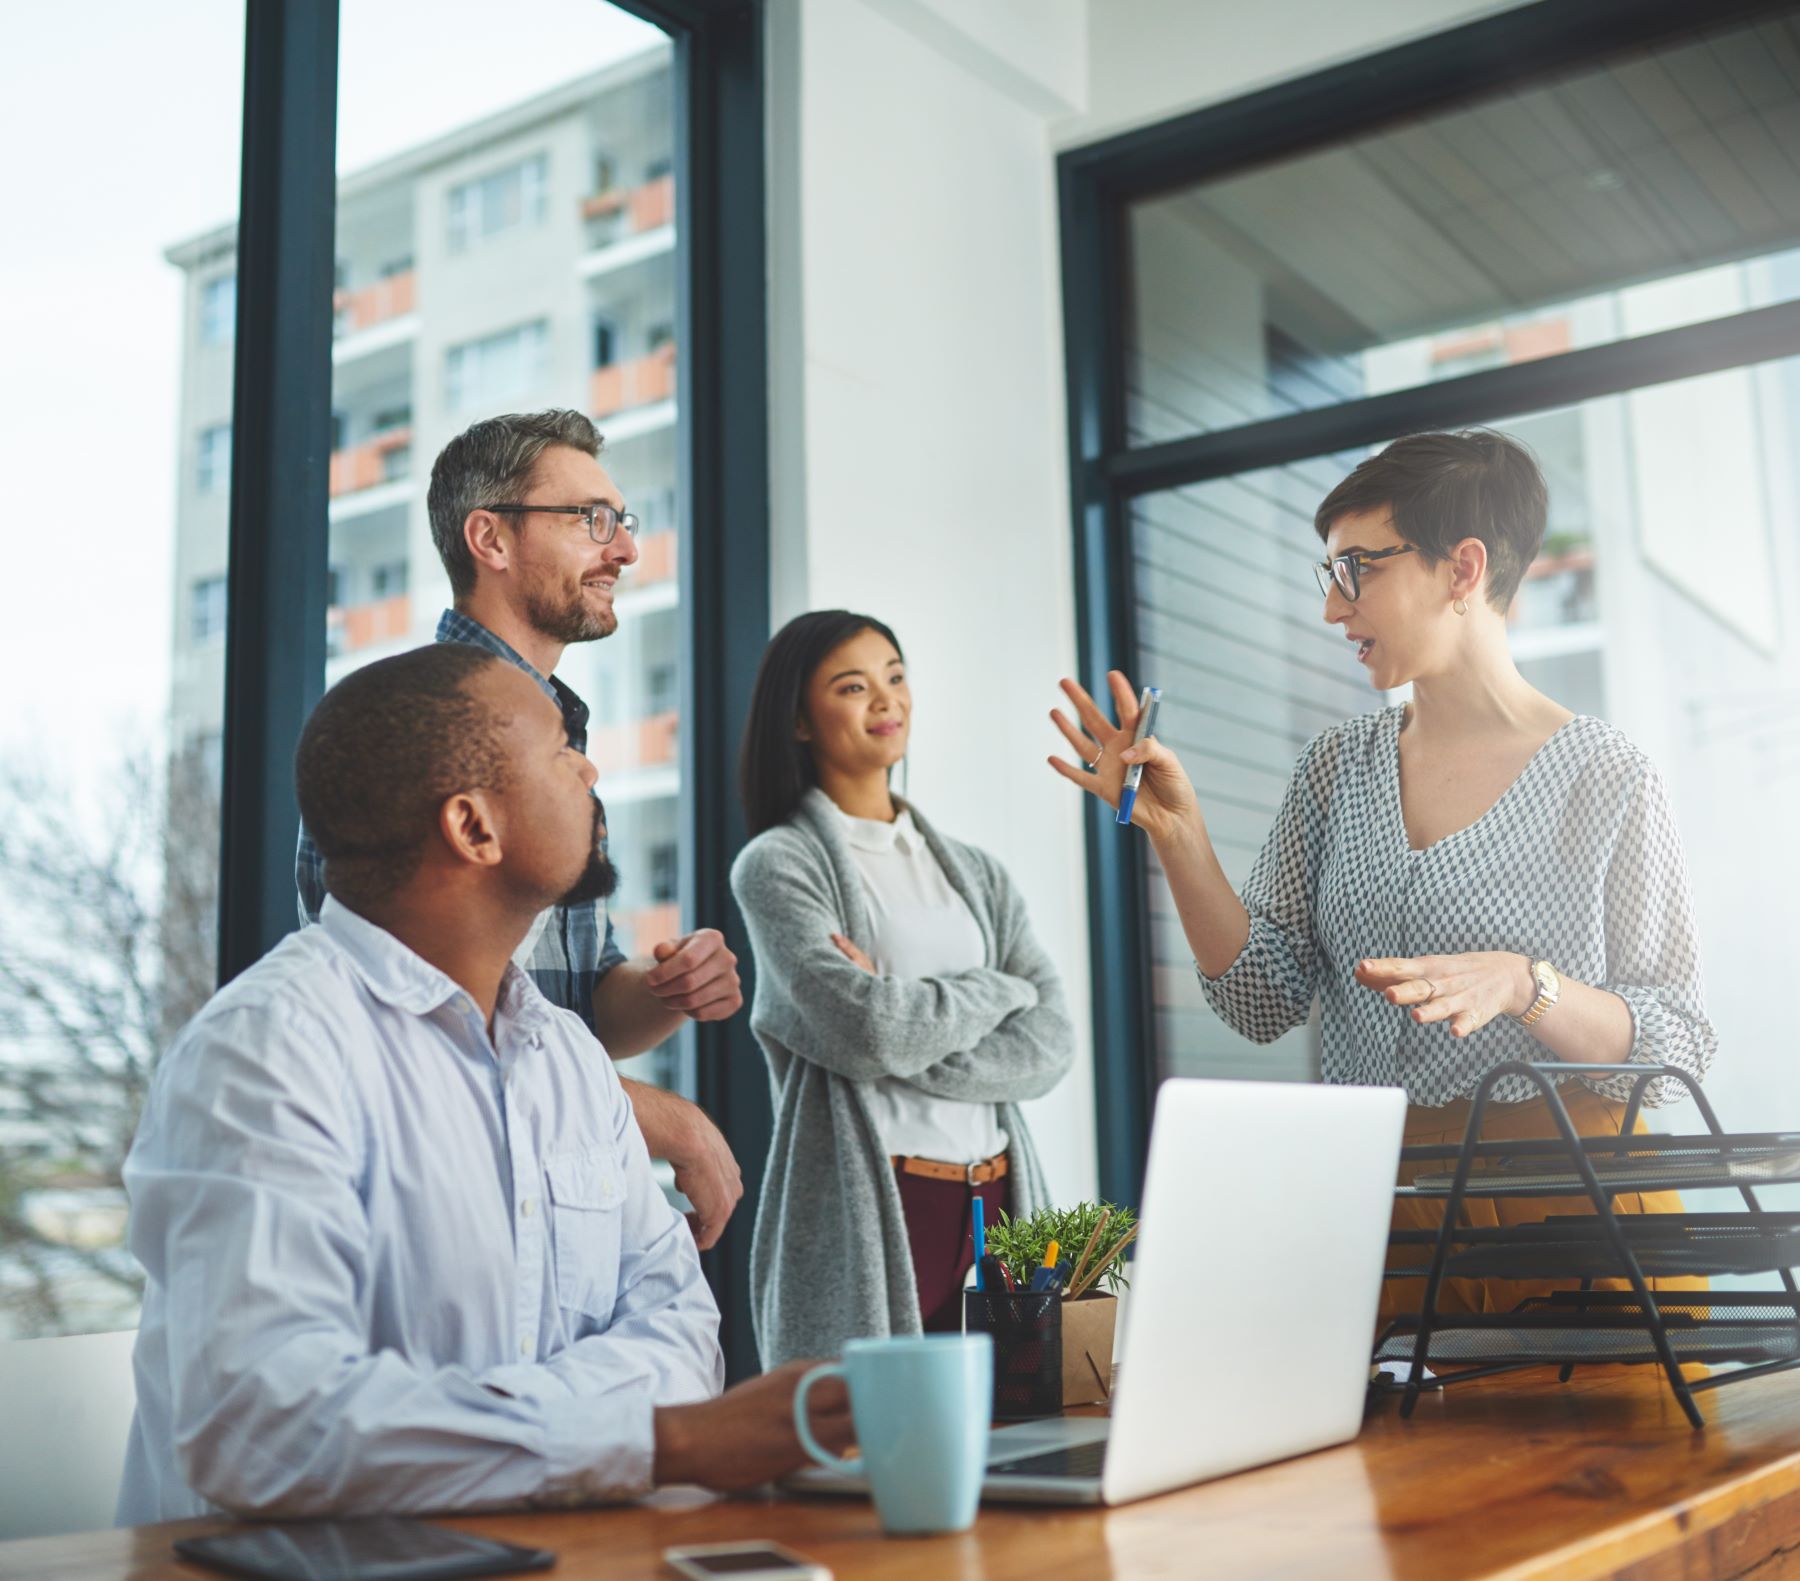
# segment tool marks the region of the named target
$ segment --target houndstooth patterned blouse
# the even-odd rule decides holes
[[[1577,716],[1552,735],[1495,805],[1474,823],[1419,852],[1409,847],[1401,810],[1398,737],[1405,709],[1396,707],[1351,719],[1316,736],[1299,761],[1270,834],[1242,893],[1252,928],[1242,953],[1218,979],[1200,978],[1211,1007],[1236,1031],[1256,1042],[1269,1042],[1308,1018],[1315,991],[1321,1000],[1322,1078],[1329,1083],[1404,1086],[1412,1103],[1438,1107],[1472,1094],[1483,1073],[1509,1059],[1545,1059],[1547,1051],[1510,1017],[1499,1018],[1463,1040],[1452,1039],[1445,1024],[1420,1025],[1353,979],[1359,959],[1502,950],[1550,960],[1562,973],[1623,998],[1633,1018],[1632,1063],[1674,1065],[1703,1078],[1718,1042],[1704,1005],[1697,935],[1680,842],[1659,773],[1622,733],[1595,717]],[[1495,1099],[1512,1103],[1536,1096],[1529,1082],[1511,1077],[1496,1087]],[[1679,1102],[1685,1089],[1667,1080],[1651,1083],[1646,1103]],[[1588,1083],[1615,1100],[1628,1096],[1630,1080],[1618,1077]]]

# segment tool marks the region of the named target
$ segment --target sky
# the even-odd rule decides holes
[[[0,702],[0,752],[22,753],[59,783],[99,786],[135,744],[158,743],[168,696],[182,296],[179,272],[162,258],[168,245],[233,218],[238,198],[244,0],[88,0],[83,5],[33,7],[10,18],[0,65],[0,137],[8,153],[0,184],[0,421],[8,481],[0,534],[11,594],[0,630],[0,659],[11,682]],[[654,44],[658,31],[599,0],[341,0],[338,169],[344,174]]]

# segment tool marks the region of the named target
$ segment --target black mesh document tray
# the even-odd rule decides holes
[[[1402,1161],[1426,1167],[1397,1196],[1444,1199],[1443,1223],[1435,1229],[1393,1232],[1391,1248],[1432,1248],[1428,1261],[1389,1268],[1389,1276],[1425,1280],[1419,1313],[1385,1326],[1374,1359],[1408,1366],[1400,1414],[1411,1415],[1421,1391],[1529,1365],[1559,1364],[1565,1381],[1577,1364],[1659,1364],[1690,1423],[1703,1425],[1694,1396],[1699,1391],[1800,1364],[1800,1292],[1792,1270],[1800,1264],[1800,1213],[1764,1212],[1754,1187],[1800,1181],[1800,1132],[1726,1134],[1695,1079],[1674,1067],[1508,1062],[1489,1072],[1477,1088],[1461,1145],[1404,1148]],[[1522,1075],[1541,1091],[1559,1134],[1549,1139],[1482,1141],[1480,1124],[1497,1082]],[[1559,1078],[1624,1075],[1634,1082],[1619,1136],[1579,1137],[1556,1089]],[[1508,1314],[1464,1315],[1437,1310],[1446,1278],[1573,1281],[1577,1287],[1530,1299]],[[1525,1224],[1473,1227],[1457,1223],[1467,1198],[1582,1197],[1593,1210]],[[1709,1130],[1697,1135],[1633,1134],[1648,1083],[1666,1077],[1686,1087]],[[1743,1212],[1618,1214],[1616,1195],[1676,1188],[1735,1187],[1744,1202]],[[1779,1291],[1651,1291],[1651,1278],[1778,1274]],[[1696,1363],[1725,1370],[1689,1378],[1682,1367]],[[1596,1291],[1597,1280],[1626,1287]]]
[[[1757,1219],[1739,1214],[1675,1214],[1629,1215],[1616,1218],[1617,1228],[1646,1278],[1746,1275],[1800,1266],[1800,1213],[1768,1213]],[[1539,1223],[1495,1229],[1456,1229],[1444,1265],[1445,1276],[1455,1278],[1531,1280],[1617,1279],[1630,1276],[1627,1262],[1614,1248],[1603,1218],[1592,1216],[1554,1216]],[[1400,1231],[1389,1237],[1393,1245],[1436,1245],[1438,1231]],[[1424,1263],[1387,1269],[1389,1278],[1427,1277],[1430,1267]]]

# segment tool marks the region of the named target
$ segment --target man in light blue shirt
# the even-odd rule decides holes
[[[132,1204],[130,1244],[150,1276],[135,1357],[137,1401],[118,1519],[129,1525],[224,1510],[291,1516],[573,1504],[631,1497],[669,1480],[744,1487],[802,1463],[790,1416],[796,1369],[782,1369],[723,1395],[717,1312],[686,1225],[662,1197],[618,1079],[577,1016],[551,1006],[510,958],[546,906],[611,887],[593,766],[569,745],[560,712],[523,672],[470,645],[439,644],[355,671],[319,703],[295,758],[300,807],[323,855],[329,893],[319,925],[292,936],[221,992],[181,1034],[157,1070],[124,1178]],[[822,1436],[849,1436],[842,1392],[826,1396]]]

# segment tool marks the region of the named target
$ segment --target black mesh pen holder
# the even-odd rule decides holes
[[[965,1295],[965,1332],[991,1334],[994,1347],[994,1418],[1000,1420],[1060,1415],[1063,1407],[1062,1310],[1060,1292],[990,1291],[966,1290]]]

